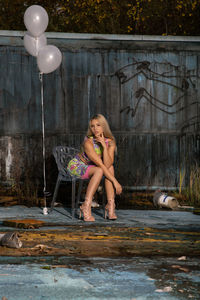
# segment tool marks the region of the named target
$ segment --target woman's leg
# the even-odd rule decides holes
[[[88,185],[85,197],[85,200],[80,209],[83,213],[85,222],[86,221],[94,221],[94,217],[91,216],[91,205],[93,197],[101,181],[103,174],[103,170],[99,167],[91,167],[88,173],[91,178]]]
[[[88,185],[85,197],[86,198],[90,200],[92,202],[93,197],[100,183],[103,176],[103,170],[99,167],[91,167],[88,174],[89,174],[90,179],[91,178]]]
[[[114,199],[115,194],[113,185],[111,181],[106,178],[105,179],[105,186],[107,198],[107,200],[112,199]],[[110,173],[114,176],[114,168],[112,165],[109,169]]]
[[[105,179],[105,186],[107,198],[108,203],[107,204],[105,208],[105,219],[108,211],[108,217],[113,220],[117,219],[117,217],[115,213],[115,193],[113,185],[111,181],[107,179]],[[110,173],[114,176],[114,168],[112,165],[109,169]]]

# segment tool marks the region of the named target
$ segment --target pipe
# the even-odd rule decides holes
[[[170,191],[179,190],[179,187],[173,187],[157,186],[123,186],[123,190],[126,191],[147,191],[151,190],[152,191],[160,189],[161,190],[166,191],[166,190]]]

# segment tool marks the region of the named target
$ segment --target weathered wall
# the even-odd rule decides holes
[[[116,161],[116,172],[123,185],[153,187],[157,186],[174,187],[179,185],[179,170],[187,169],[186,178],[189,178],[191,166],[196,160],[199,164],[199,152],[200,126],[199,121],[200,87],[200,39],[193,40],[189,38],[181,41],[180,38],[166,39],[155,37],[150,38],[119,36],[84,35],[76,34],[72,35],[47,33],[48,43],[58,46],[62,52],[63,58],[60,68],[50,74],[44,75],[44,94],[45,116],[47,172],[47,179],[49,185],[56,172],[51,155],[53,146],[61,144],[79,146],[86,130],[89,118],[96,113],[103,113],[108,119],[118,144],[118,155]],[[30,56],[23,47],[22,33],[12,32],[8,34],[4,32],[0,37],[0,148],[0,171],[1,181],[6,181],[18,177],[28,176],[42,180],[42,141],[40,87],[39,75],[35,58]]]

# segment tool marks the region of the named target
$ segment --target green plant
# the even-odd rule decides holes
[[[179,176],[179,182],[180,184],[179,189],[179,193],[175,195],[174,193],[174,196],[179,200],[183,201],[185,205],[186,204],[191,205],[196,207],[200,207],[200,168],[197,163],[196,164],[192,166],[190,171],[189,182],[187,186],[185,187],[183,187],[183,182],[186,174],[185,169],[181,169]]]
[[[197,164],[193,166],[191,170],[190,176],[189,189],[190,199],[194,204],[196,206],[200,206],[200,168]]]
[[[11,192],[12,194],[17,196],[19,203],[24,203],[32,206],[33,205],[39,206],[38,190],[38,186],[29,178],[31,177],[25,177],[24,181],[14,181],[13,179],[11,186]]]
[[[30,206],[38,206],[40,203],[40,199],[38,198],[39,182],[36,175],[36,169],[38,173],[39,167],[37,163],[33,168],[33,166],[26,158],[26,154],[24,148],[21,144],[21,141],[18,139],[16,139],[14,144],[13,145],[13,153],[14,151],[13,160],[13,167],[12,165],[13,171],[12,170],[13,177],[11,181],[10,179],[10,191],[13,195],[17,197],[19,205],[20,204],[24,204]]]
[[[179,194],[183,193],[182,192],[183,183],[185,176],[185,172],[186,174],[185,166],[184,168],[180,168],[179,177]]]

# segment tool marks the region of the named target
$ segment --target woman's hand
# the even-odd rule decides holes
[[[99,135],[97,135],[95,136],[95,140],[102,145],[103,148],[107,147],[106,146],[105,139],[103,133]]]
[[[116,190],[116,194],[120,195],[122,192],[122,187],[117,180],[113,182],[114,186]]]

